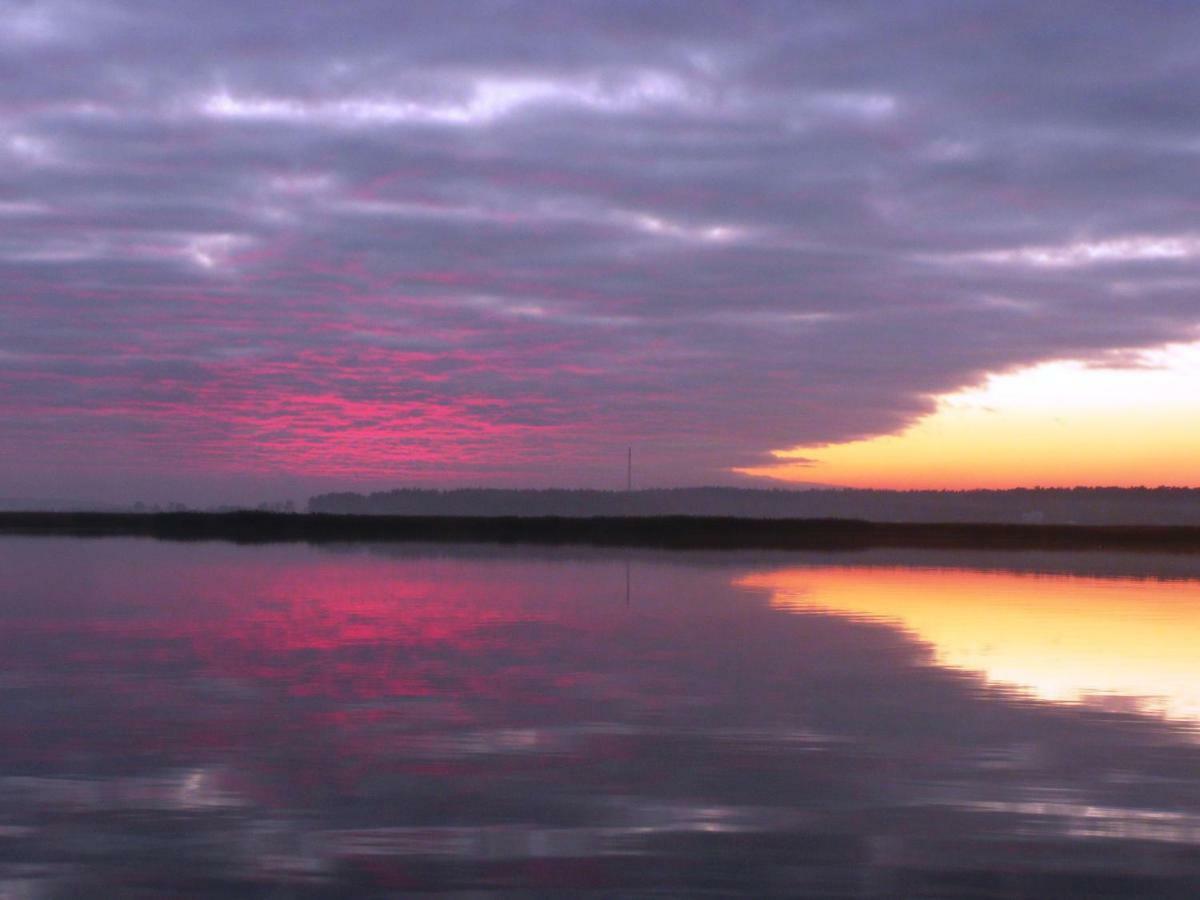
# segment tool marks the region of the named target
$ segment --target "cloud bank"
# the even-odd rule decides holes
[[[175,491],[190,500],[290,483],[310,489],[404,484],[623,485],[625,446],[635,445],[642,483],[664,485],[737,480],[730,469],[763,463],[770,450],[890,433],[934,407],[932,397],[1017,366],[1193,339],[1199,317],[1200,9],[1168,2],[1147,10],[1087,3],[555,3],[393,4],[98,2],[0,2],[0,493]]]

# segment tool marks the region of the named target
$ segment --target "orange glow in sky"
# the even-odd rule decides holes
[[[778,462],[738,472],[788,481],[814,481],[849,487],[954,489],[1094,485],[1117,486],[1200,486],[1200,345],[1187,343],[1140,355],[1134,368],[1102,368],[1075,361],[1050,362],[1011,373],[991,376],[981,385],[938,398],[937,409],[901,433],[839,444],[774,451]]]
[[[1046,701],[1077,702],[1104,696],[1123,698],[1137,709],[1200,722],[1200,583],[1027,574],[988,571],[893,568],[814,567],[752,573],[737,580],[737,586],[770,592],[772,605],[785,609],[828,612],[897,625],[932,647],[936,664],[981,673],[991,682],[1021,688]]]

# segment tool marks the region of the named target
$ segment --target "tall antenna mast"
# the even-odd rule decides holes
[[[631,446],[627,448],[627,492],[631,492],[632,488],[632,448]]]

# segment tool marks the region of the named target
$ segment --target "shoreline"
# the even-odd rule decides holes
[[[570,518],[524,517],[394,516],[249,512],[224,513],[126,513],[0,512],[0,535],[81,537],[126,536],[180,541],[221,540],[244,544],[263,543],[411,542],[576,545],[692,550],[850,550],[889,547],[900,548],[1047,550],[1133,550],[1185,553],[1200,553],[1200,526],[1150,526],[876,522],[856,519],[764,519],[690,516]]]

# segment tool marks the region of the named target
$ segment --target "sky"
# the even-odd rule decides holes
[[[453,485],[623,487],[627,446],[642,486],[819,483],[885,487],[1032,484],[1200,484],[1191,464],[1200,449],[1200,296],[1200,6],[1193,3],[719,2],[375,3],[0,0],[0,496],[220,502],[330,490]]]

